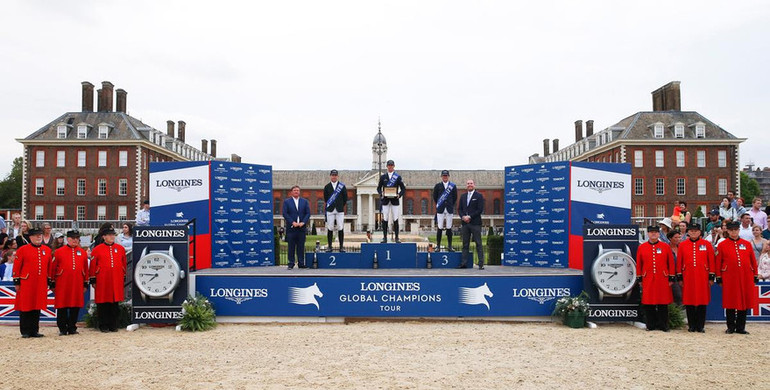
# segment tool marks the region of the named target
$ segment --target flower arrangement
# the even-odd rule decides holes
[[[563,323],[572,327],[581,327],[585,326],[585,320],[590,306],[588,301],[589,297],[587,293],[584,290],[581,294],[575,297],[563,297],[557,300],[552,316],[561,318]]]
[[[132,323],[132,308],[131,301],[123,301],[119,303],[119,310],[118,327],[125,327]],[[99,328],[99,321],[97,307],[96,303],[90,302],[87,307],[87,311],[83,318],[83,320],[88,328]]]
[[[189,331],[203,331],[212,329],[217,326],[215,310],[209,300],[199,293],[194,296],[190,296],[182,303],[182,318],[179,323],[182,330]]]

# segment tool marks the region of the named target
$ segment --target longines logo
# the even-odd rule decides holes
[[[546,302],[561,297],[570,296],[571,294],[570,288],[523,288],[521,289],[513,288],[513,298],[524,298],[538,302],[542,305]]]
[[[621,181],[612,181],[590,180],[577,180],[577,188],[587,188],[598,192],[599,193],[610,190],[615,189],[623,189],[625,184]]]
[[[550,178],[548,177],[543,177],[536,179],[536,180],[540,182],[545,182],[550,180]]]
[[[165,179],[163,180],[156,180],[156,187],[161,188],[167,188],[175,190],[178,192],[191,187],[199,187],[203,185],[203,179]]]
[[[268,289],[264,288],[210,288],[210,298],[223,298],[234,302],[239,305],[244,302],[248,301],[255,298],[268,298]]]
[[[260,169],[259,172],[263,174],[271,173],[270,172],[270,170],[268,169]]]

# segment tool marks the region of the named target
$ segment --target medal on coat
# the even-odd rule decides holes
[[[663,251],[659,248],[656,248],[656,252],[654,253],[659,254],[663,253],[661,252]]]
[[[746,248],[743,244],[739,244],[738,249],[741,250],[745,250]]]
[[[706,246],[704,245],[700,245],[699,247],[699,251],[704,251],[706,250]]]

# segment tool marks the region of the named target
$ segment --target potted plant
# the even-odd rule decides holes
[[[576,297],[563,297],[557,300],[552,316],[561,318],[564,324],[572,328],[580,328],[585,327],[589,308],[588,295],[584,290],[581,294]]]

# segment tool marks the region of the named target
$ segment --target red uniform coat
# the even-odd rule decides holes
[[[756,257],[750,242],[743,239],[734,240],[726,239],[717,246],[716,269],[717,276],[721,276],[723,292],[722,297],[722,306],[726,309],[748,310],[756,305],[757,294],[754,287],[754,277],[758,271]]]
[[[88,279],[87,273],[88,269],[87,251],[80,247],[71,247],[66,245],[54,251],[54,258],[51,264],[51,277],[55,282],[55,307],[59,308],[84,307],[84,284]]]
[[[17,257],[13,265],[13,278],[21,278],[20,284],[16,290],[16,295],[15,310],[24,311],[42,310],[46,308],[47,304],[48,280],[49,267],[52,257],[51,249],[46,245],[36,246],[29,244],[21,247],[16,251]]]
[[[682,241],[678,247],[678,259],[676,267],[676,273],[682,276],[683,281],[682,286],[682,303],[685,305],[707,305],[710,301],[710,286],[709,282],[711,273],[715,273],[715,259],[713,247],[709,242],[701,238],[696,241],[689,239]]]
[[[96,278],[96,283],[94,286],[96,303],[110,303],[124,301],[124,285],[127,263],[125,250],[120,244],[114,244],[110,245],[103,243],[96,246],[91,253],[92,258],[89,269],[89,275]]]
[[[648,242],[642,243],[637,250],[637,275],[642,278],[642,304],[652,305],[669,304],[673,302],[673,297],[671,288],[669,284],[669,276],[673,276],[675,271],[674,266],[675,262],[669,245],[658,240],[655,244]]]

